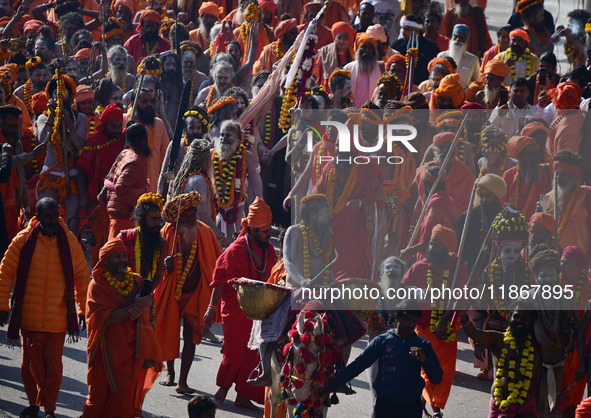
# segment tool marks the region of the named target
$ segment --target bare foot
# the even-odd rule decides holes
[[[188,395],[192,394],[196,392],[196,390],[189,387],[188,385],[179,383],[175,389],[177,393],[182,394]]]
[[[224,401],[225,399],[229,390],[229,388],[226,388],[220,387],[214,396],[214,399],[219,403],[225,402]]]
[[[159,382],[160,385],[165,386],[173,386],[175,385],[174,378],[174,374],[167,374],[165,379]]]
[[[234,404],[235,404],[236,407],[243,408],[251,410],[255,410],[257,411],[260,409],[255,405],[248,399],[238,394]]]

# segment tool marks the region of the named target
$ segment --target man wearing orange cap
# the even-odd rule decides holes
[[[377,47],[377,43],[373,37],[362,32],[357,34],[355,41],[355,60],[345,65],[344,69],[350,71],[351,75],[351,86],[354,97],[354,103],[355,107],[359,108],[364,104],[371,99],[378,79],[384,71],[385,67],[384,63],[378,60]]]
[[[170,41],[159,36],[159,32],[161,21],[161,16],[155,10],[144,10],[141,12],[140,23],[137,33],[129,38],[124,45],[129,54],[135,58],[136,62],[140,62],[146,56],[160,53],[170,49]]]
[[[94,135],[100,125],[100,121],[99,116],[95,114],[94,107],[94,90],[89,86],[84,85],[80,85],[77,89],[76,96],[74,100],[75,105],[77,110],[87,116],[89,123],[87,137]]]
[[[199,193],[193,191],[177,196],[166,204],[162,212],[162,216],[166,223],[161,233],[168,245],[166,254],[176,254],[165,259],[165,269],[162,280],[155,293],[156,307],[156,333],[160,342],[163,358],[167,363],[167,378],[161,383],[166,386],[174,385],[175,376],[174,361],[178,356],[180,345],[180,331],[181,317],[183,320],[183,344],[180,373],[176,393],[191,394],[196,391],[188,386],[187,378],[195,353],[195,346],[201,342],[203,335],[203,321],[211,296],[210,286],[217,258],[222,254],[217,239],[211,229],[205,224],[197,220],[197,208],[201,200]]]
[[[114,104],[109,104],[100,116],[100,126],[93,135],[89,136],[76,165],[85,177],[85,183],[87,187],[87,194],[89,201],[89,209],[94,208],[87,214],[89,218],[89,231],[93,233],[96,241],[96,245],[91,245],[92,261],[93,266],[98,262],[98,253],[103,244],[107,242],[109,231],[109,219],[106,206],[97,200],[97,196],[102,188],[104,180],[113,164],[123,149],[125,137],[123,130],[123,111]]]
[[[522,29],[516,29],[510,32],[510,46],[504,51],[496,55],[493,59],[498,59],[503,61],[510,67],[511,73],[505,79],[504,84],[509,87],[517,78],[526,78],[538,71],[539,67],[539,60],[537,56],[527,48],[530,39],[528,33]]]
[[[544,163],[550,163],[551,161],[550,155],[547,150],[546,147],[548,135],[548,126],[546,123],[539,120],[534,120],[534,121],[526,123],[521,131],[521,136],[528,136],[534,139],[539,149],[539,162]]]
[[[563,248],[574,244],[591,260],[591,216],[589,212],[591,201],[591,187],[582,185],[582,172],[581,167],[584,161],[580,156],[564,149],[553,156],[553,168],[556,172],[557,176],[558,216],[554,215],[554,203],[555,193],[554,188],[548,192],[548,205],[541,208],[554,216],[558,225],[558,245]]]
[[[526,219],[531,218],[536,208],[536,202],[541,194],[545,194],[550,190],[551,180],[549,172],[544,166],[538,162],[539,151],[535,142],[532,138],[524,136],[515,136],[510,138],[507,144],[507,150],[509,157],[513,158],[518,160],[518,165],[504,172],[503,177],[507,185],[507,202],[514,208],[520,211]]]
[[[92,272],[93,279],[89,284],[86,311],[88,327],[88,342],[87,346],[89,395],[84,405],[82,418],[96,418],[108,416],[132,417],[141,414],[141,404],[151,385],[145,386],[143,377],[147,372],[146,368],[155,373],[159,373],[163,368],[159,343],[148,318],[152,297],[151,291],[143,292],[143,280],[141,276],[132,272],[128,265],[125,244],[119,239],[112,239],[101,248],[98,262]]]
[[[436,164],[432,162],[417,169],[417,173],[415,181],[419,189],[421,203],[416,209],[421,209],[423,205],[426,205],[424,217],[421,224],[415,227],[419,229],[417,236],[418,240],[418,244],[411,243],[411,246],[401,251],[400,257],[405,261],[409,261],[416,255],[418,260],[423,259],[429,243],[433,228],[437,225],[443,225],[454,230],[458,228],[458,219],[459,215],[454,206],[454,201],[447,190],[447,186],[445,181],[445,177],[441,178],[429,201],[426,201],[426,198],[440,172],[440,167]]]
[[[484,81],[475,81],[469,86],[468,90],[475,91],[475,101],[481,104],[487,109],[493,109],[506,103],[508,99],[508,89],[502,84],[506,77],[510,74],[510,67],[501,60],[492,59],[487,62],[483,71],[484,75]]]
[[[313,20],[323,7],[323,3],[312,0],[312,1],[305,3],[301,13],[301,23],[298,27],[298,32],[305,31],[308,24]],[[316,48],[321,48],[332,43],[334,39],[330,29],[325,26],[325,13],[323,13],[317,22],[316,33],[318,39],[316,43]]]
[[[464,104],[466,95],[460,83],[460,75],[456,73],[450,74],[444,77],[441,81],[438,88],[433,92],[430,98],[429,107],[431,109],[459,109]]]
[[[221,314],[225,340],[222,348],[223,358],[218,373],[216,383],[220,388],[215,395],[217,402],[223,402],[231,386],[235,383],[237,395],[235,405],[251,409],[257,408],[251,401],[262,404],[264,400],[264,387],[249,385],[246,381],[258,362],[257,352],[247,347],[253,322],[246,317],[239,306],[235,288],[227,283],[232,278],[242,277],[262,281],[267,281],[277,260],[273,247],[270,243],[272,214],[270,207],[258,196],[250,206],[248,217],[242,220],[243,229],[240,237],[229,246],[217,260],[211,284],[212,292],[210,303],[204,318],[205,325],[211,326],[216,319],[218,308]]]
[[[279,60],[292,45],[297,37],[298,33],[297,22],[295,18],[281,21],[277,26],[274,31],[275,40],[268,45],[265,45],[259,58],[255,63],[252,70],[253,75],[262,70],[273,72],[273,64],[279,61]]]
[[[123,38],[126,42],[136,31],[137,25],[133,23],[134,16],[136,15],[138,7],[138,3],[134,0],[114,0],[111,5],[112,15],[119,21],[124,25],[122,26],[123,32]]]
[[[189,39],[199,45],[203,51],[209,50],[210,40],[210,32],[215,23],[220,20],[220,15],[223,11],[223,9],[213,2],[207,1],[202,3],[199,9],[199,27],[190,31],[189,34]]]
[[[351,49],[353,47],[355,38],[355,31],[347,22],[337,22],[332,26],[331,31],[335,41],[319,49],[316,64],[312,72],[317,76],[318,83],[322,85],[326,90],[328,87],[328,79],[333,72],[339,68],[343,68],[347,64],[353,60]]]
[[[430,381],[424,371],[425,387],[423,391],[423,397],[431,406],[435,414],[440,413],[445,406],[450,393],[455,371],[457,352],[457,331],[456,324],[451,324],[453,310],[446,310],[447,299],[435,300],[433,304],[426,303],[423,307],[423,317],[419,320],[416,330],[418,335],[430,341],[443,369],[443,379],[440,384],[435,385]],[[457,260],[457,236],[453,229],[438,224],[433,228],[429,238],[426,258],[417,261],[407,272],[401,281],[404,286],[414,286],[422,289],[445,286],[451,288],[453,279],[455,279],[454,287],[462,287],[466,284],[467,276],[467,270],[464,261],[460,262],[457,278],[454,274]]]
[[[585,113],[579,107],[581,101],[582,89],[576,82],[571,81],[567,81],[562,83],[558,84],[557,88],[548,90],[548,94],[556,108],[556,114],[548,133],[548,140],[546,146],[547,150],[550,155],[554,154],[562,150],[568,150],[574,152],[579,152],[580,147],[583,137],[583,125],[585,121]]]
[[[542,244],[546,245],[550,248],[555,248],[555,242],[556,222],[552,214],[544,212],[535,212],[530,219],[529,238],[529,248],[530,252],[538,245]]]
[[[483,9],[478,6],[472,6],[469,0],[455,0],[455,6],[447,9],[442,21],[441,30],[441,34],[450,38],[452,37],[454,26],[458,24],[464,24],[473,29],[473,33],[470,39],[467,51],[481,58],[488,49],[492,47],[492,40],[491,40],[485,15]]]

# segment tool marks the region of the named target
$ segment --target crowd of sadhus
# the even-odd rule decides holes
[[[29,404],[20,417],[54,416],[61,383],[63,347],[87,330],[88,397],[83,407],[83,417],[141,417],[143,401],[156,380],[186,396],[196,392],[187,382],[197,346],[204,339],[221,343],[208,327],[221,321],[224,337],[215,400],[222,403],[233,384],[237,393],[235,406],[251,409],[265,402],[265,414],[322,416],[333,400],[325,391],[370,366],[376,416],[443,416],[455,374],[459,327],[471,338],[478,378],[491,381],[490,417],[591,417],[591,398],[584,400],[589,358],[591,227],[591,149],[589,107],[591,100],[591,11],[568,10],[568,27],[557,26],[541,0],[518,0],[508,23],[498,27],[495,45],[487,28],[486,1],[450,0],[444,6],[429,0],[334,0],[330,2],[257,0],[171,1],[159,0],[0,0],[0,326],[7,324],[6,345],[22,346],[22,380]],[[553,297],[494,296],[455,308],[449,301],[419,302],[420,311],[379,304],[371,315],[342,307],[340,314],[327,314],[327,307],[307,301],[299,317],[286,299],[267,322],[251,321],[243,312],[234,286],[241,277],[283,287],[322,286],[359,280],[374,284],[382,293],[402,288],[546,286]],[[345,368],[350,346],[368,330],[372,344],[349,368]],[[387,125],[412,125],[413,140],[389,141]],[[216,409],[209,399],[199,398],[190,403],[206,416]],[[405,366],[416,373],[422,364],[423,377],[400,375]],[[356,138],[348,147],[340,143],[343,130]],[[322,130],[307,121],[309,114],[326,122]],[[567,60],[559,68],[556,49],[563,48]],[[274,230],[282,249],[279,253],[270,243]],[[318,350],[318,368],[312,368],[314,350]],[[282,370],[275,370],[271,357],[277,356]],[[178,374],[173,363],[181,354]]]

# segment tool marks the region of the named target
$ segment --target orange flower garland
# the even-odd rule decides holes
[[[246,157],[246,147],[240,143],[239,147],[232,157],[230,161],[225,161],[220,159],[216,149],[213,154],[214,175],[216,183],[216,189],[218,196],[218,207],[224,210],[231,208],[236,201],[236,204],[240,203],[240,199],[244,196],[244,186],[246,170],[244,166]],[[239,198],[237,202],[235,194]],[[240,167],[236,166],[240,163]],[[237,178],[239,174],[240,178]]]
[[[180,242],[180,236],[181,235],[177,234],[177,251],[176,255],[177,263],[177,274],[179,274],[176,285],[175,292],[175,300],[180,301],[182,294],[182,290],[187,277],[193,266],[194,261],[197,250],[197,238],[193,241],[189,255],[184,270],[182,267],[182,254],[180,250],[181,247]]]
[[[229,104],[233,104],[236,100],[231,96],[230,96],[218,101],[212,106],[207,109],[208,114],[211,114],[216,111]]]
[[[133,273],[128,266],[123,282],[116,279],[107,271],[105,271],[104,276],[108,282],[120,295],[124,297],[128,295],[134,287]]]
[[[140,63],[137,68],[137,72],[140,76],[143,75],[149,75],[155,77],[159,77],[162,73],[162,65],[161,61],[157,58],[153,56],[148,56],[143,59]],[[151,66],[153,68],[147,68]]]
[[[327,197],[331,207],[331,211],[334,215],[340,213],[349,200],[357,181],[359,165],[355,164],[353,165],[348,177],[343,192],[335,205],[336,172],[336,168],[334,164],[329,168],[327,191]]]
[[[31,81],[32,80],[28,79],[24,87],[24,100],[26,107],[30,114],[34,113],[33,112],[32,107],[32,96],[31,85]]]

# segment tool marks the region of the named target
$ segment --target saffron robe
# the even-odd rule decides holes
[[[567,110],[558,109],[555,118],[548,133],[548,138],[546,144],[547,150],[550,155],[562,150],[569,150],[576,153],[579,151],[583,137],[583,126],[585,119],[585,114],[581,109]]]
[[[542,165],[540,165],[540,178],[532,185],[524,185],[522,181],[519,187],[519,195],[516,203],[515,200],[515,194],[519,179],[519,165],[518,165],[504,172],[503,177],[507,186],[507,191],[506,198],[502,203],[511,200],[514,208],[520,211],[527,221],[535,212],[537,202],[539,201],[540,195],[546,194],[549,190],[549,185],[551,181],[548,177],[548,170]],[[528,203],[527,199],[530,193],[532,194]]]

